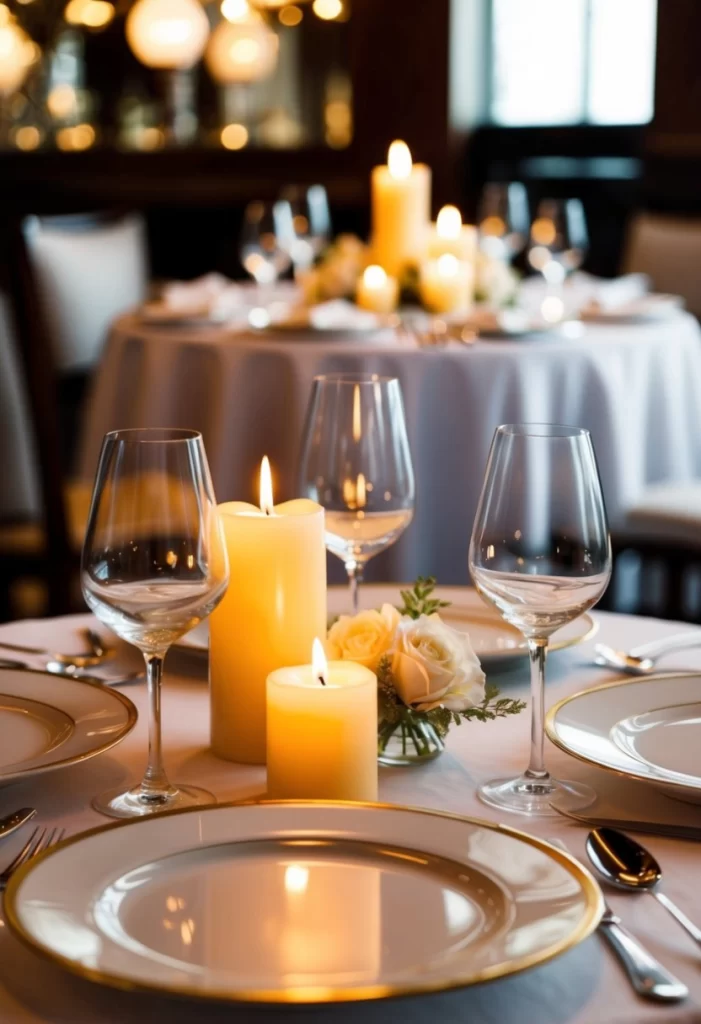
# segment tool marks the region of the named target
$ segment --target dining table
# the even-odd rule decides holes
[[[592,435],[612,530],[624,524],[626,510],[648,485],[665,481],[687,481],[701,476],[701,330],[695,317],[678,310],[665,320],[640,323],[581,323],[576,321],[517,339],[493,339],[424,347],[391,331],[368,335],[334,332],[333,338],[308,332],[255,331],[222,325],[154,324],[134,310],[114,322],[95,378],[83,419],[78,474],[87,484],[93,480],[103,434],[110,430],[133,427],[188,427],[202,432],[218,501],[255,499],[261,456],[268,454],[273,468],[277,501],[299,496],[298,467],[307,406],[314,376],[331,372],[368,372],[397,377],[401,384],[417,488],[413,523],[393,548],[370,561],[367,578],[404,580],[431,573],[446,585],[468,583],[467,550],[491,439],[497,425],[510,422],[553,422],[586,427]]]
[[[631,930],[663,964],[688,985],[690,995],[683,1003],[663,1005],[639,999],[597,933],[554,960],[515,976],[442,994],[367,1003],[272,1008],[203,1003],[159,995],[113,990],[67,973],[20,942],[0,915],[0,1021],[4,1024],[147,1024],[167,1024],[245,1021],[267,1024],[288,1021],[378,1024],[437,1022],[444,1024],[673,1024],[697,1024],[701,1019],[701,951],[652,897],[604,888],[607,900]],[[444,754],[427,765],[380,769],[379,801],[447,811],[502,823],[559,843],[584,864],[587,827],[563,817],[533,819],[504,813],[480,804],[475,791],[484,780],[524,768],[528,757],[529,723],[525,714],[485,723],[473,722],[451,729]],[[206,787],[221,802],[249,801],[266,795],[265,769],[218,760],[209,749],[209,710],[206,654],[174,648],[167,657],[163,694],[164,749],[170,777]],[[141,775],[147,746],[147,693],[143,681],[120,687],[137,707],[140,718],[134,730],[117,746],[91,760],[9,785],[0,790],[0,816],[25,805],[37,808],[36,824],[65,828],[67,837],[110,822],[90,807],[93,796]],[[599,641],[621,649],[691,627],[645,618],[594,611],[599,633],[577,646],[551,654],[548,665],[547,700],[549,706],[571,694],[615,679],[616,672],[593,665],[594,644]],[[593,811],[630,817],[654,815],[657,801],[688,822],[701,825],[701,806],[679,803],[646,786],[583,763],[548,744],[548,765],[555,775],[587,782],[599,794]],[[701,922],[698,844],[650,835],[641,838],[663,866],[665,890],[695,922]],[[88,614],[49,620],[25,620],[0,626],[0,640],[63,651],[80,650],[79,629],[96,621]],[[507,670],[487,673],[506,696],[528,698],[528,665],[526,657]],[[665,660],[664,670],[701,669],[701,649],[682,652]],[[139,653],[121,643],[108,674],[139,666]],[[22,834],[0,841],[0,868],[22,842]]]

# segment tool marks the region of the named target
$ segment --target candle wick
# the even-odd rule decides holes
[[[326,686],[326,681],[324,677],[323,673],[319,673],[318,678],[318,679],[322,686]]]

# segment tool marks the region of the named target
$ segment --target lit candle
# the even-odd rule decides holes
[[[377,680],[375,674],[362,665],[349,661],[327,662],[319,639],[313,643],[312,664],[279,669],[270,674],[267,681],[267,740],[268,796],[274,799],[286,798],[373,801],[377,799],[378,776],[377,763]]]
[[[474,289],[474,266],[470,263],[458,260],[453,254],[444,254],[436,260],[424,263],[421,268],[419,289],[422,303],[426,308],[435,313],[445,313],[469,310],[472,302]]]
[[[393,312],[396,308],[399,294],[399,287],[396,279],[387,275],[382,266],[372,265],[367,267],[357,285],[356,302],[360,307],[373,312],[385,314]]]
[[[297,499],[274,507],[269,463],[265,458],[261,467],[260,508],[240,501],[219,505],[231,570],[231,580],[224,598],[210,617],[211,742],[214,753],[227,760],[257,764],[266,763],[266,678],[276,668],[305,661],[314,637],[325,633],[326,625],[326,563],[323,508],[308,499]]]
[[[459,208],[449,205],[443,207],[439,213],[435,224],[431,225],[428,247],[428,255],[430,259],[436,259],[445,254],[452,254],[458,259],[465,262],[475,262],[477,250],[477,229],[472,225],[463,225]]]
[[[372,242],[373,260],[393,276],[399,276],[406,265],[418,265],[425,254],[430,215],[431,171],[426,165],[412,163],[410,151],[404,142],[394,141],[389,148],[388,164],[375,167],[372,172]]]

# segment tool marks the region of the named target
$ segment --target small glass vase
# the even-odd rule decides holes
[[[444,743],[432,724],[421,715],[408,710],[403,711],[399,720],[391,723],[380,722],[378,732],[378,759],[381,764],[388,766],[403,766],[424,764],[438,757],[444,751]]]

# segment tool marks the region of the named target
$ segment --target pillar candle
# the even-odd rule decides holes
[[[376,166],[372,172],[372,247],[373,261],[383,267],[388,274],[397,277],[407,265],[418,265],[425,255],[430,215],[431,171],[425,164],[412,165],[411,155],[405,143],[396,141],[390,146],[387,165]]]
[[[399,292],[398,282],[395,278],[388,276],[384,269],[378,265],[371,265],[365,270],[363,275],[358,282],[356,294],[356,302],[361,308],[382,314],[387,314],[392,312],[396,309]]]
[[[440,211],[436,222],[430,226],[428,245],[428,257],[433,260],[445,254],[452,254],[459,260],[466,262],[474,262],[477,254],[477,230],[475,226],[463,224],[460,212],[455,206],[444,206]]]
[[[436,313],[444,313],[469,311],[473,299],[474,289],[474,265],[460,260],[451,254],[444,254],[436,260],[424,263],[421,268],[419,290],[422,304],[430,311]]]
[[[276,668],[305,661],[315,636],[326,634],[326,561],[323,507],[304,498],[273,507],[272,493],[265,495],[261,486],[261,508],[240,501],[219,505],[232,575],[225,596],[210,618],[210,670],[211,742],[214,753],[227,760],[264,765],[266,753],[266,678]]]
[[[334,661],[320,669],[318,663],[280,669],[271,673],[267,682],[267,740],[268,798],[314,799],[376,801],[378,788],[377,747],[377,678],[368,668],[350,661]]]

